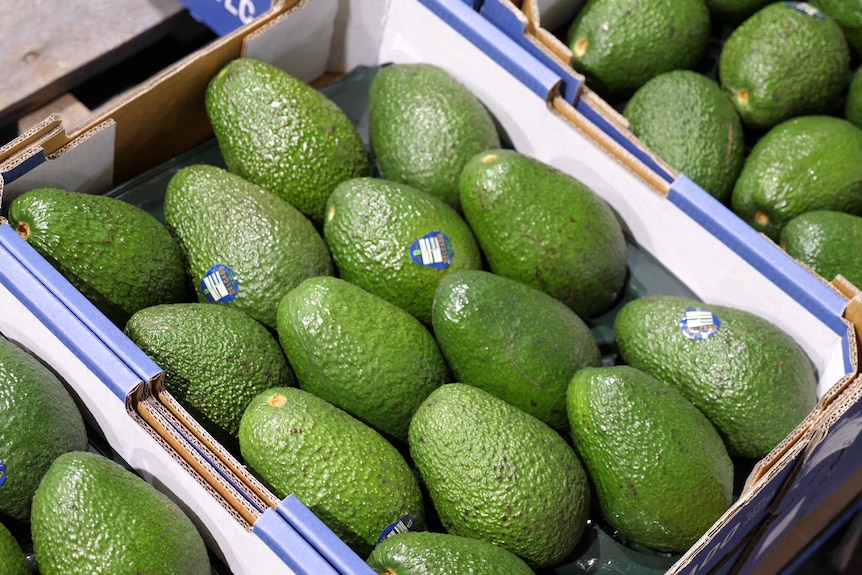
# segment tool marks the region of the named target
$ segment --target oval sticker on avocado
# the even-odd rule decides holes
[[[211,267],[202,279],[200,283],[200,289],[207,301],[218,303],[225,303],[231,301],[237,297],[239,289],[239,283],[233,270],[225,264],[216,264]]]
[[[6,477],[6,473],[5,464],[1,459],[0,461],[0,486],[1,486],[5,483]]]
[[[410,514],[406,514],[397,521],[384,528],[377,540],[377,544],[390,537],[395,535],[409,531],[414,531],[417,527],[415,517]]]
[[[699,340],[703,340],[713,336],[720,330],[721,323],[718,317],[706,308],[691,306],[686,309],[680,324],[680,328],[683,334],[690,339]]]
[[[450,240],[445,233],[438,231],[432,231],[414,241],[409,248],[410,256],[413,262],[425,266],[440,269],[444,269],[450,267],[454,251]]]
[[[806,2],[792,1],[786,1],[785,5],[797,11],[819,19],[824,19],[824,13],[814,6]]]

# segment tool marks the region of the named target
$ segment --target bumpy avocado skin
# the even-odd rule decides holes
[[[676,296],[652,295],[630,301],[622,307],[615,318],[614,331],[621,358],[625,363],[672,385],[707,416],[724,440],[732,456],[756,459],[764,457],[800,424],[817,403],[817,376],[812,362],[800,345],[776,325],[750,312],[725,306],[706,305],[702,302]],[[703,339],[688,337],[694,332],[682,328],[687,311],[709,310],[719,320],[718,329]]]
[[[836,276],[841,275],[856,286],[862,285],[862,260],[858,257],[862,246],[862,217],[848,213],[826,210],[816,210],[799,215],[791,220],[782,230],[779,245],[791,256],[803,263],[827,281],[832,281]]]
[[[601,353],[588,325],[562,302],[539,290],[516,281],[482,270],[460,270],[444,278],[438,287],[432,309],[432,324],[434,333],[456,381],[479,387],[533,415],[559,431],[568,427],[565,402],[567,385],[573,374],[582,367],[601,365]]]
[[[374,548],[367,561],[368,565],[379,575],[413,575],[441,573],[469,573],[473,575],[535,575],[534,571],[516,555],[499,546],[481,540],[444,533],[419,531],[402,533],[384,540]]]
[[[142,573],[158,573],[168,575],[208,575],[211,569],[206,545],[193,522],[174,501],[118,462],[94,452],[75,451],[63,454],[53,462],[34,496],[31,528],[35,555],[41,575],[136,575]]]
[[[120,328],[136,310],[152,305],[185,301],[191,297],[188,291],[181,251],[162,223],[143,209],[119,199],[108,196],[80,193],[57,188],[37,188],[18,196],[9,206],[9,221],[25,239],[101,311]]]
[[[721,438],[707,418],[673,387],[633,367],[622,365],[583,369],[575,374],[569,385],[567,400],[573,442],[585,465],[594,485],[603,517],[626,539],[658,551],[683,552],[696,542],[730,506],[732,500],[733,464]]]
[[[460,214],[443,200],[403,183],[368,177],[345,181],[334,190],[327,202],[327,214],[323,229],[323,236],[331,252],[340,277],[404,309],[428,326],[431,321],[431,308],[436,288],[442,278],[458,269],[477,269],[482,267],[482,254],[472,231]]]
[[[55,374],[32,354],[12,341],[0,335],[0,460],[4,465],[2,489],[0,489],[0,520],[12,519],[26,523],[30,520],[32,498],[39,483],[55,458],[66,452],[86,449],[88,444],[87,431],[81,414],[72,396]]]
[[[833,18],[803,2],[780,2],[771,3],[751,16],[735,29],[724,43],[719,61],[719,77],[721,85],[729,94],[745,125],[755,130],[765,131],[783,121],[802,115],[831,113],[845,91],[847,76],[850,71],[850,50],[842,31]]]
[[[810,4],[820,9],[834,19],[842,30],[849,44],[857,56],[862,56],[862,1],[858,0],[809,0]]]
[[[589,508],[589,487],[585,471],[572,448],[557,431],[520,409],[476,387],[460,383],[451,383],[438,388],[429,395],[414,415],[409,432],[410,453],[424,483],[444,528],[448,533],[487,541],[515,553],[534,569],[557,565],[572,552],[584,532]]]
[[[341,180],[370,174],[369,154],[358,132],[348,116],[323,94],[274,65],[249,57],[241,57],[227,63],[208,83],[205,98],[206,111],[228,169],[287,200],[316,224],[322,223],[326,198]]]
[[[464,217],[471,228],[492,272],[521,282],[541,290],[564,302],[581,317],[586,319],[599,315],[611,307],[623,289],[627,275],[626,240],[616,214],[603,199],[574,177],[534,158],[512,150],[502,149],[480,153],[469,161],[461,175],[459,184]]]
[[[326,401],[299,388],[271,388],[250,401],[241,421],[239,434],[241,453],[250,468],[281,498],[294,494],[360,556],[367,558],[384,529],[409,514],[421,529],[425,519],[424,502],[414,473],[398,450],[374,429]]]
[[[688,70],[676,70],[654,77],[637,90],[623,110],[623,114],[629,122],[632,133],[673,168],[686,175],[719,201],[727,201],[744,162],[745,148],[745,137],[741,120],[727,93],[714,81],[700,73]]]
[[[862,129],[862,65],[854,73],[851,79],[846,95],[844,111],[844,118],[856,126]]]
[[[277,328],[279,340],[296,375],[301,388],[330,402],[371,426],[389,439],[406,444],[410,418],[426,396],[449,379],[448,367],[433,335],[421,322],[401,308],[343,279],[327,276],[306,279],[285,295],[279,306]]]
[[[164,387],[203,425],[220,440],[235,441],[243,411],[251,398],[270,387],[292,385],[293,377],[285,356],[277,340],[265,326],[241,310],[215,303],[182,303],[154,306],[140,310],[131,317],[124,330],[131,340],[164,370]]]
[[[794,217],[811,210],[830,210],[862,215],[862,164],[857,159],[862,156],[862,129],[841,118],[829,116],[800,116],[781,123],[770,130],[758,140],[747,157],[732,191],[730,203],[732,210],[755,229],[777,242],[785,225]]]
[[[588,85],[607,98],[621,98],[629,95],[654,76],[674,69],[693,69],[705,57],[710,31],[710,15],[704,0],[654,0],[647,2],[639,0],[590,0],[579,12],[567,31],[566,41],[573,55],[571,63],[575,70],[585,75]]]
[[[321,235],[309,219],[288,202],[271,192],[225,169],[205,164],[194,164],[177,170],[168,183],[164,203],[164,215],[167,228],[176,239],[185,258],[188,273],[196,290],[196,299],[200,302],[210,301],[238,308],[271,329],[275,329],[277,307],[283,295],[304,279],[318,275],[333,275],[333,266],[331,256]],[[223,279],[224,293],[208,289],[205,279],[214,275],[213,266],[218,266],[219,279],[228,278],[233,272],[235,281]]]
[[[481,151],[500,147],[500,139],[494,120],[482,103],[470,90],[444,69],[428,63],[400,63],[384,67],[374,78],[369,89],[369,140],[376,164],[384,178],[404,183],[440,198],[459,211],[458,175],[468,160]]]
[[[6,526],[0,523],[0,574],[5,575],[30,575],[31,573],[23,550],[19,543]]]

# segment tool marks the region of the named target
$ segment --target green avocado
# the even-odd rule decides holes
[[[121,328],[136,310],[152,305],[190,300],[181,251],[163,224],[145,210],[119,199],[108,196],[80,193],[57,188],[37,188],[24,193],[13,200],[9,207],[9,221],[19,234],[56,268],[107,317]]]
[[[836,276],[841,275],[856,286],[862,285],[862,260],[858,257],[862,250],[862,217],[846,213],[827,210],[816,210],[801,214],[789,221],[782,231],[779,244],[789,255],[807,266],[827,281],[832,281]]]
[[[0,523],[0,575],[32,575],[25,555],[20,544],[6,526]]]
[[[585,530],[589,508],[590,492],[586,474],[573,449],[558,432],[528,413],[477,387],[460,383],[451,383],[439,387],[426,398],[413,417],[409,432],[410,453],[446,532],[495,544],[517,555],[534,569],[558,565],[573,551]]]
[[[146,573],[172,575],[210,575],[210,563],[207,548],[196,526],[176,502],[121,464],[100,454],[87,451],[71,451],[58,456],[47,471],[34,496],[31,529],[35,556],[41,575],[134,575]]]
[[[745,153],[745,137],[741,120],[729,97],[715,81],[700,73],[688,70],[675,70],[655,76],[638,89],[624,107],[623,115],[629,122],[632,133],[673,168],[687,176],[719,201],[724,202],[728,200],[735,181],[743,165]]]
[[[333,266],[331,256],[320,233],[310,220],[291,204],[274,193],[222,168],[204,164],[193,164],[180,169],[169,179],[164,201],[164,217],[167,228],[177,241],[186,261],[187,271],[197,290],[196,301],[217,303],[238,308],[271,329],[275,329],[277,307],[284,294],[308,277],[333,274]]]
[[[844,115],[846,119],[857,127],[862,128],[862,66],[859,66],[852,76],[847,91],[845,100]]]
[[[301,388],[326,400],[368,424],[386,437],[406,444],[409,422],[418,406],[432,390],[448,381],[448,367],[432,334],[421,322],[401,308],[343,279],[325,276],[306,279],[285,295],[279,306],[277,326],[278,338],[296,375]]]
[[[567,29],[566,41],[572,53],[571,63],[574,69],[584,75],[588,84],[600,94],[610,98],[627,97],[655,75],[678,69],[691,69],[697,66],[706,54],[710,31],[710,13],[704,0],[589,0]]]
[[[778,1],[768,4],[735,28],[723,45],[719,60],[718,72],[721,86],[728,92],[745,125],[753,129],[764,131],[795,116],[831,113],[844,92],[850,68],[850,50],[842,31],[834,19],[807,3]]]
[[[834,210],[862,216],[862,142],[862,129],[841,118],[830,116],[800,116],[781,123],[770,130],[758,140],[747,157],[732,191],[730,204],[733,211],[758,231],[775,241],[779,240],[783,227],[794,217],[811,210]]]
[[[862,0],[809,0],[810,4],[818,8],[834,19],[842,30],[849,44],[857,56],[862,56]]]
[[[269,387],[293,385],[293,375],[278,341],[266,327],[239,309],[215,303],[181,303],[154,306],[140,310],[130,318],[125,327],[125,334],[164,370],[164,386],[203,426],[221,441],[235,442],[243,410],[252,398]]]
[[[88,442],[87,432],[82,415],[74,399],[63,383],[49,368],[23,347],[0,335],[0,520],[12,519],[26,523],[30,520],[32,498],[37,486],[55,458],[68,451],[87,449]]]
[[[370,174],[370,158],[361,137],[346,113],[322,93],[272,64],[251,57],[240,57],[225,64],[210,81],[205,94],[206,111],[225,162],[229,170],[287,200],[316,224],[322,223],[326,198],[340,181]]]
[[[573,374],[583,366],[601,366],[601,353],[588,325],[561,301],[537,289],[514,280],[482,270],[460,270],[443,279],[437,289],[432,308],[432,324],[434,333],[456,381],[481,388],[533,415],[559,431],[568,427],[565,402],[567,385]]]
[[[541,161],[516,151],[502,149],[480,153],[473,157],[464,168],[459,181],[463,213],[493,273],[527,284],[560,299],[585,320],[609,310],[623,290],[627,274],[626,243],[621,225],[614,211],[603,199],[576,178]]]
[[[625,365],[582,369],[575,374],[568,388],[567,405],[573,442],[585,465],[595,489],[602,516],[625,539],[657,551],[683,552],[696,542],[731,505],[734,467],[722,439],[705,415],[673,387],[638,369]]]
[[[281,498],[293,494],[361,557],[367,558],[385,529],[408,516],[419,526],[424,525],[424,504],[416,477],[399,451],[374,429],[323,399],[299,388],[288,387],[267,389],[252,400],[242,416],[239,435],[241,454],[250,468]]]
[[[384,178],[404,183],[440,198],[456,209],[460,209],[458,177],[467,161],[481,151],[500,147],[500,140],[494,120],[480,100],[450,73],[435,65],[424,63],[398,63],[383,67],[373,79],[368,94],[368,118],[369,140],[376,164]]]
[[[705,414],[722,437],[731,456],[755,459],[763,458],[799,425],[817,403],[817,373],[804,349],[786,333],[774,324],[750,312],[726,306],[707,305],[703,302],[677,296],[651,295],[630,301],[619,310],[614,323],[614,332],[622,362],[673,386]]]
[[[458,212],[443,200],[406,184],[378,178],[367,177],[345,181],[334,190],[327,202],[327,214],[323,229],[323,236],[332,254],[339,277],[352,283],[402,308],[427,325],[431,323],[431,308],[435,290],[443,277],[459,269],[479,269],[482,265],[481,252],[471,229]]]
[[[440,573],[453,573],[477,575],[535,575],[534,571],[516,555],[499,546],[482,540],[444,533],[426,532],[407,532],[385,539],[375,547],[367,561],[368,565],[379,575],[414,575]]]

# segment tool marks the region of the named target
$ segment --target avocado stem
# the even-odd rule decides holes
[[[16,227],[16,231],[19,235],[21,237],[25,240],[29,239],[30,231],[30,225],[23,221],[18,223]]]
[[[281,407],[285,405],[287,401],[286,397],[282,393],[277,393],[271,397],[268,401],[268,405],[276,408]]]
[[[577,58],[581,58],[586,52],[588,47],[589,41],[585,38],[579,38],[576,42],[574,48],[574,56]]]

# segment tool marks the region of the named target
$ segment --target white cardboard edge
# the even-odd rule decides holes
[[[108,387],[76,356],[29,310],[0,283],[0,331],[8,338],[21,344],[43,360],[63,379],[89,412],[92,420],[118,455],[144,479],[169,496],[188,514],[212,550],[216,552],[235,575],[256,575],[262,573],[277,575],[296,575],[259,537],[242,525],[184,468],[173,458],[127,413],[125,404],[109,391]]]

